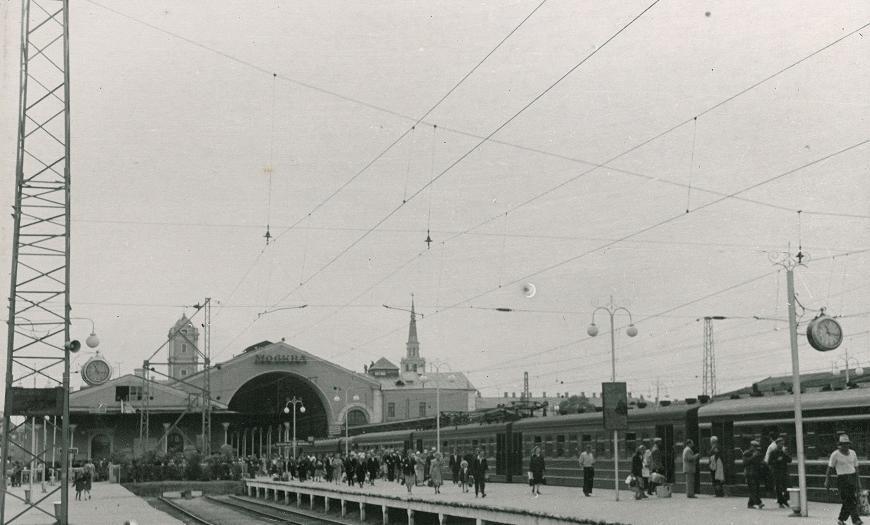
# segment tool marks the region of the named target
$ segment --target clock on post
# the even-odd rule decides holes
[[[833,318],[825,314],[823,309],[822,312],[808,324],[806,332],[808,341],[811,346],[818,351],[825,352],[833,350],[839,347],[843,339],[843,332],[839,323]]]
[[[90,386],[96,386],[104,384],[111,378],[112,372],[110,364],[97,352],[95,356],[88,360],[81,368],[81,375],[83,380]]]

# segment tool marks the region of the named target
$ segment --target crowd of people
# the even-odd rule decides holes
[[[435,493],[440,494],[446,472],[450,472],[452,484],[459,486],[462,492],[469,492],[473,486],[476,497],[486,497],[486,483],[489,467],[482,448],[475,453],[459,454],[455,449],[447,459],[435,449],[420,451],[400,450],[390,448],[365,451],[350,451],[346,454],[302,454],[295,458],[282,459],[278,454],[266,459],[251,455],[244,459],[244,472],[246,476],[268,475],[281,480],[318,481],[362,487],[374,485],[377,480],[405,485],[408,493],[412,493],[414,487],[424,486],[433,488]]]

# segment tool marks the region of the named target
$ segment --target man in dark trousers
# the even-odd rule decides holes
[[[743,459],[746,480],[749,491],[749,497],[747,507],[752,508],[762,509],[764,506],[760,497],[760,486],[763,481],[763,476],[762,467],[764,455],[760,450],[760,445],[758,441],[754,440],[750,442],[750,449],[744,452]]]
[[[792,462],[792,459],[784,445],[784,437],[779,437],[774,441],[775,446],[770,452],[768,456],[768,464],[772,473],[774,490],[779,508],[788,508],[789,500],[787,490],[789,486],[788,479],[788,464]]]
[[[454,485],[458,484],[459,478],[460,467],[461,461],[461,456],[457,453],[457,449],[454,447],[451,455],[449,459],[449,466],[451,470],[452,474],[452,480]]]
[[[842,503],[841,509],[838,518],[838,525],[845,525],[847,519],[851,518],[853,525],[859,525],[863,523],[859,516],[858,501],[858,495],[861,489],[860,478],[858,474],[859,463],[856,452],[851,449],[851,442],[847,434],[841,434],[838,439],[838,449],[831,454],[826,473],[824,486],[827,491],[831,488],[830,477],[836,476],[837,487]]]
[[[474,478],[475,492],[475,498],[479,495],[484,498],[486,497],[485,489],[486,475],[488,469],[488,465],[482,449],[479,449],[477,455],[474,459],[471,465],[471,471]]]

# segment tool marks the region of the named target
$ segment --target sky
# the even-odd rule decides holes
[[[212,298],[212,359],[223,361],[262,340],[280,340],[356,371],[383,356],[397,364],[405,349],[412,293],[416,304],[421,355],[467,375],[484,396],[521,391],[526,370],[533,394],[596,392],[612,373],[608,313],[597,311],[598,338],[586,335],[595,308],[611,303],[628,309],[615,314],[616,375],[633,394],[691,397],[701,393],[704,316],[726,316],[714,323],[718,391],[737,388],[770,375],[791,373],[785,271],[770,260],[781,252],[810,254],[795,274],[801,332],[822,307],[840,318],[846,337],[840,350],[820,354],[798,337],[802,371],[825,371],[846,357],[870,365],[870,120],[870,4],[865,2],[623,1],[616,2],[528,1],[237,2],[81,0],[70,7],[72,130],[72,314],[93,319],[104,356],[126,374],[161,346],[174,322],[207,297]],[[11,206],[14,188],[20,1],[0,2],[0,174],[5,174],[0,204]],[[0,220],[0,260],[9,283],[12,219]],[[76,320],[72,333],[84,340],[91,326]],[[630,339],[623,330],[633,320],[639,335]],[[80,353],[74,368],[93,354]],[[267,223],[274,241],[264,243]]]

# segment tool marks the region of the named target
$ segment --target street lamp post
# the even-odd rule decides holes
[[[436,391],[436,451],[440,452],[441,441],[440,438],[440,385],[440,377],[435,377]],[[434,367],[438,375],[440,376],[440,370],[442,366],[450,369],[450,366],[443,362],[434,361],[430,363],[430,366]],[[421,374],[419,378],[424,385],[429,379],[425,374]],[[449,383],[455,381],[455,376],[451,374],[448,378]]]
[[[595,322],[595,315],[600,309],[608,313],[610,322],[611,346],[611,366],[612,364],[611,379],[612,383],[616,381],[615,354],[615,337],[614,320],[615,314],[619,311],[625,312],[629,317],[629,325],[626,329],[626,334],[630,337],[635,337],[638,333],[637,329],[634,325],[630,311],[624,307],[618,306],[614,306],[612,296],[611,296],[609,305],[595,308],[592,315],[592,321],[587,329],[588,336],[595,337],[598,333],[598,328]],[[615,500],[619,501],[619,470],[618,447],[618,430],[613,430],[613,451]]]
[[[839,375],[839,366],[842,362],[845,373],[845,384],[848,389],[850,378],[850,367],[853,363],[855,369],[854,374],[857,376],[863,375],[863,369],[857,359],[849,357],[848,349],[844,349],[844,357],[835,359],[833,365],[835,367],[834,372],[835,375]]]
[[[292,410],[292,450],[293,458],[296,458],[297,447],[296,426],[296,414],[297,410],[296,407],[299,406],[299,412],[304,414],[306,410],[302,399],[294,396],[286,402],[283,410],[285,414],[290,414]]]
[[[348,407],[349,402],[348,397],[349,391],[342,389],[339,387],[333,387],[337,390],[343,390],[344,394],[345,414],[345,456],[349,456],[349,426],[348,421],[349,405]],[[352,398],[353,402],[357,402],[361,399],[358,394],[354,394]],[[342,399],[336,394],[333,399],[333,401],[338,402]]]

